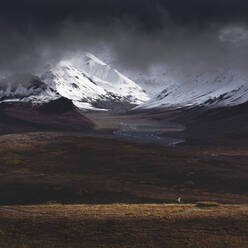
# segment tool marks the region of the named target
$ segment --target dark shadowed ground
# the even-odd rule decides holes
[[[162,113],[122,115],[88,113],[86,118],[80,113],[70,109],[62,112],[63,119],[55,114],[47,113],[46,109],[41,110],[26,108],[14,109],[9,107],[4,113],[11,118],[10,127],[35,127],[35,132],[26,132],[31,130],[17,129],[16,133],[0,135],[0,248],[25,247],[29,248],[38,247],[117,247],[186,247],[201,248],[248,247],[247,233],[248,227],[247,207],[248,203],[248,144],[246,136],[231,136],[206,134],[206,125],[203,129],[201,138],[195,139],[204,120],[198,112],[196,116],[190,112],[189,122],[185,122],[186,130],[177,113]],[[180,139],[185,139],[184,143],[170,146],[144,138],[145,134],[155,134],[160,137]],[[59,125],[59,131],[45,129],[51,122]],[[129,133],[140,136],[137,140],[125,136]],[[22,126],[12,118],[21,119],[27,121]],[[34,111],[33,116],[23,115],[23,111]],[[182,205],[175,204],[178,196],[182,196]],[[69,113],[75,118],[65,123]],[[207,201],[211,203],[197,204],[198,201]],[[208,114],[205,120],[211,124]],[[35,122],[42,125],[41,131]],[[118,135],[118,131],[124,132],[125,135]],[[4,119],[1,124],[8,127]],[[68,129],[70,123],[74,129]]]

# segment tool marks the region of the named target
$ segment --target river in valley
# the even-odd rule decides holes
[[[103,113],[99,113],[88,113],[84,115],[91,120],[96,124],[96,136],[103,136],[107,138],[116,138],[128,140],[138,142],[144,142],[160,144],[168,145],[173,146],[184,142],[181,133],[185,128],[180,124],[172,122],[160,121],[152,119],[140,114],[130,115],[120,115],[114,114],[107,112]]]

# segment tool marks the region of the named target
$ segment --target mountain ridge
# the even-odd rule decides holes
[[[93,55],[88,53],[85,53],[78,62],[71,60],[63,60],[53,66],[52,66],[39,77],[28,73],[25,77],[17,74],[1,80],[0,85],[0,102],[30,102],[34,104],[42,104],[64,97],[72,101],[75,106],[82,109],[106,111],[115,107],[129,109],[142,103],[150,99],[142,88],[119,72],[103,62]]]
[[[175,81],[171,83],[158,94],[154,97],[148,101],[141,105],[136,107],[135,109],[144,109],[167,108],[173,108],[196,107],[197,106],[209,108],[213,108],[227,106],[233,106],[238,105],[244,103],[248,101],[248,81],[246,76],[238,72],[232,71],[216,71],[212,72],[207,72],[200,74],[196,76],[190,76],[184,83]]]

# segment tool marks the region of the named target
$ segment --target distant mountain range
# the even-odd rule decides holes
[[[244,103],[248,101],[248,77],[244,76],[242,73],[234,71],[221,71],[217,70],[215,71],[207,72],[197,75],[191,75],[190,77],[183,80],[185,82],[171,82],[158,94],[150,100],[141,105],[136,108],[139,109],[170,108],[193,107],[199,106],[203,107],[212,108],[227,106],[233,106],[238,105]]]
[[[38,76],[26,73],[12,75],[0,81],[0,102],[28,102],[36,105],[40,105],[63,97],[72,101],[73,104],[80,109],[104,111],[109,110],[129,110],[133,108],[139,110],[189,107],[189,108],[197,106],[212,108],[238,105],[248,101],[248,81],[246,76],[239,72],[230,70],[226,71],[216,70],[186,77],[180,82],[170,79],[167,84],[161,92],[150,98],[148,93],[143,90],[142,87],[112,68],[90,53],[85,53],[79,60],[62,60],[58,64],[48,67],[42,74]],[[167,76],[163,74],[164,79]]]
[[[91,54],[87,53],[81,58],[80,63],[75,63],[63,60],[54,66],[50,66],[43,74],[38,77],[28,73],[22,74],[16,74],[4,79],[0,80],[0,102],[30,102],[34,104],[41,104],[56,100],[61,97],[67,98],[73,102],[73,104],[79,108],[93,110],[105,110],[119,108],[129,109],[142,103],[146,102],[149,98],[145,91],[135,83]]]

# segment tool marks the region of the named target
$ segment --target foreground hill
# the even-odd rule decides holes
[[[89,137],[82,135],[45,132],[41,133],[12,134],[0,136],[0,200],[0,248],[7,248],[77,248],[86,247],[141,248],[145,247],[202,248],[246,248],[248,244],[247,234],[248,224],[247,206],[248,200],[247,142],[237,140],[220,146],[211,144],[183,145],[172,147],[150,144],[143,144],[124,141]],[[182,205],[175,204],[178,196],[182,197]],[[198,203],[199,201],[214,201],[218,203]]]
[[[11,103],[0,103],[0,134],[11,133],[15,133],[31,131],[53,130],[68,131],[88,131],[93,129],[94,125],[91,121],[79,113],[71,101],[65,98],[59,98],[59,99],[46,103],[40,106],[35,104],[35,106],[30,103],[17,102]]]

